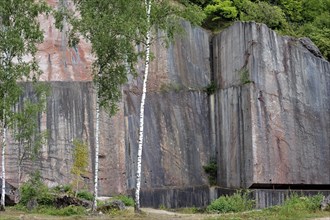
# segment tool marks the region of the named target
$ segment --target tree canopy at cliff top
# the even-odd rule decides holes
[[[215,31],[228,26],[234,21],[254,21],[265,24],[272,29],[275,30],[281,34],[294,36],[297,37],[309,37],[318,47],[326,59],[330,61],[330,0],[190,0],[190,2],[197,4],[203,8],[208,17],[207,18],[204,23],[204,27]]]

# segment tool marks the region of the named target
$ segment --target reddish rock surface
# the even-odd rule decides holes
[[[76,48],[70,48],[68,45],[68,37],[66,31],[68,30],[68,26],[65,22],[64,25],[63,32],[55,27],[53,16],[40,16],[41,27],[44,32],[44,41],[38,48],[37,58],[41,69],[43,73],[41,77],[42,81],[92,81],[91,72],[91,64],[93,60],[93,56],[91,54],[91,45],[82,39]],[[52,0],[48,0],[47,3],[55,8],[58,7],[58,1]],[[72,7],[70,4],[68,7]]]

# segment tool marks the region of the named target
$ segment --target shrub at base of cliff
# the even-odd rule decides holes
[[[249,193],[248,191],[244,192],[238,191],[231,196],[225,195],[227,196],[222,196],[217,199],[210,204],[207,208],[207,211],[213,213],[220,213],[237,212],[241,212],[251,210],[255,207],[255,202],[249,198]]]
[[[94,197],[92,193],[88,191],[84,190],[80,191],[77,193],[77,196],[78,198],[90,201],[93,201],[94,199]]]
[[[301,214],[306,213],[315,212],[320,210],[320,205],[323,199],[323,195],[320,194],[315,196],[309,197],[300,197],[296,194],[293,194],[291,197],[286,200],[282,206],[275,207],[269,208],[276,211],[282,216],[289,216],[293,214],[291,213],[299,213]]]
[[[51,194],[48,188],[41,180],[40,172],[35,172],[32,176],[30,180],[23,184],[21,188],[20,189],[21,197],[20,204],[30,209],[30,210],[35,208],[40,205],[47,206],[52,206],[54,202],[54,198],[55,198],[53,194]]]
[[[117,214],[118,211],[121,211],[126,209],[126,207],[124,203],[122,201],[118,200],[113,200],[115,201],[107,202],[104,204],[97,207],[97,211],[102,213],[109,214]]]
[[[125,195],[118,195],[112,198],[115,200],[118,200],[123,202],[125,206],[129,206],[133,207],[134,206],[134,202],[133,198],[130,197]]]

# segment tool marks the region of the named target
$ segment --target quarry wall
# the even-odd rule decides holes
[[[202,206],[208,204],[214,191],[210,190],[208,179],[203,167],[216,157],[218,165],[217,187],[227,189],[269,187],[277,184],[330,185],[330,63],[316,56],[297,39],[279,36],[264,25],[251,22],[234,24],[214,37],[204,29],[182,22],[186,34],[178,38],[167,48],[161,40],[155,41],[152,48],[155,57],[151,65],[145,111],[145,138],[142,165],[142,205],[158,207],[162,204],[169,207]],[[47,109],[40,117],[39,130],[48,132],[48,138],[35,161],[23,160],[21,181],[18,177],[18,145],[12,142],[6,153],[7,181],[16,186],[21,182],[27,180],[32,170],[40,169],[43,178],[49,186],[70,183],[73,158],[73,139],[79,139],[87,143],[90,150],[88,173],[83,177],[86,187],[92,189],[95,128],[95,92],[91,79],[90,64],[93,60],[89,45],[84,41],[78,48],[68,49],[65,43],[66,36],[56,30],[48,19],[42,26],[46,30],[46,41],[40,47],[38,55],[43,72],[42,81],[50,86],[51,92],[47,100]],[[138,64],[140,75],[136,78],[129,77],[129,83],[123,87],[123,94],[118,113],[111,117],[103,109],[100,120],[100,145],[99,192],[102,197],[133,191],[135,178],[138,132],[139,106],[142,88],[142,76],[143,64]],[[217,87],[215,94],[208,94],[206,90],[213,80]],[[25,96],[31,95],[31,84],[25,84]]]

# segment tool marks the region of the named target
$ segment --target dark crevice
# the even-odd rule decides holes
[[[250,186],[250,189],[284,189],[301,190],[330,190],[330,184],[265,184],[259,183],[261,184],[254,184]]]

